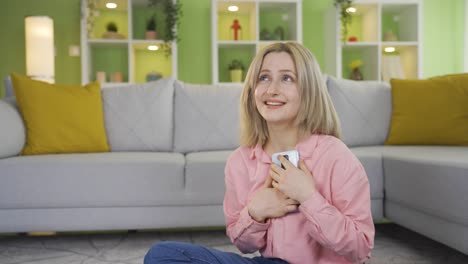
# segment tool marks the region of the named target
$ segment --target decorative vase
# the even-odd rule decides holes
[[[350,79],[355,80],[363,80],[363,76],[362,73],[359,68],[354,68],[351,73],[350,75]]]
[[[398,39],[394,32],[391,30],[389,30],[384,33],[384,37],[383,40],[386,41],[398,41]]]
[[[145,35],[145,39],[148,40],[156,40],[157,38],[157,32],[155,31],[146,31]]]
[[[106,81],[106,72],[102,71],[98,71],[97,73],[96,71],[96,80],[100,82],[101,83],[105,83]]]
[[[114,72],[111,77],[111,81],[116,83],[121,82],[123,82],[123,73],[121,72]]]
[[[147,72],[146,79],[147,82],[156,81],[162,78],[162,74],[159,73],[155,71],[152,71],[148,73]]]
[[[243,72],[241,69],[233,69],[235,70],[230,70],[230,74],[231,82],[242,82],[242,78]]]

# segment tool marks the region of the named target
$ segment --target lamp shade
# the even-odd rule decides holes
[[[55,60],[53,20],[49,17],[45,16],[29,16],[25,18],[26,58],[26,68],[28,76],[34,79],[54,83],[54,75],[55,65],[54,60]]]

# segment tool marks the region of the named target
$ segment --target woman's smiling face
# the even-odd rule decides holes
[[[264,57],[261,69],[257,80],[257,84],[255,90],[255,100],[256,106],[259,112],[266,121],[268,125],[293,125],[299,110],[300,102],[300,96],[298,87],[296,67],[290,55],[286,52],[271,52]]]

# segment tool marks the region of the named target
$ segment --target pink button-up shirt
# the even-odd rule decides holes
[[[228,160],[225,170],[226,192],[224,202],[224,210],[227,226],[227,233],[233,243],[244,253],[250,253],[259,250],[264,257],[273,257],[280,258],[294,264],[299,263],[361,263],[370,257],[370,252],[373,247],[375,231],[371,214],[369,185],[367,176],[361,164],[348,148],[337,138],[324,135],[313,135],[296,146],[301,159],[303,159],[314,178],[317,191],[299,206],[299,210],[279,218],[268,219],[265,223],[259,223],[252,219],[248,212],[247,205],[255,193],[262,185],[267,177],[271,164],[271,158],[259,145],[254,148],[241,147],[234,151]]]

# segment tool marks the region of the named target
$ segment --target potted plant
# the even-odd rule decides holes
[[[148,0],[148,6],[158,9],[162,9],[162,12],[165,16],[165,27],[163,31],[159,28],[162,33],[159,38],[165,41],[165,45],[161,45],[167,56],[171,54],[171,46],[168,42],[176,41],[178,42],[180,40],[178,36],[176,27],[179,23],[182,15],[182,11],[181,10],[182,6],[179,0]]]
[[[148,40],[152,40],[157,39],[156,23],[156,19],[154,14],[147,22],[145,37]]]
[[[352,5],[353,0],[334,0],[334,4],[336,8],[338,8],[340,13],[341,27],[341,32],[342,42],[346,42],[347,37],[348,33],[348,28],[352,21],[352,14],[348,12],[348,7],[349,9]]]
[[[350,70],[351,68],[350,79],[355,80],[363,80],[363,75],[361,71],[360,72],[360,68],[363,64],[362,60],[357,59],[350,62],[352,63],[349,64]]]
[[[106,30],[108,30],[104,33],[103,33],[102,37],[108,39],[123,39],[124,37],[123,35],[118,33],[118,28],[116,23],[114,22],[110,22],[106,24]]]
[[[243,80],[243,75],[244,67],[243,62],[237,59],[235,59],[231,61],[231,62],[228,66],[228,67],[230,74],[231,82],[242,82]]]

